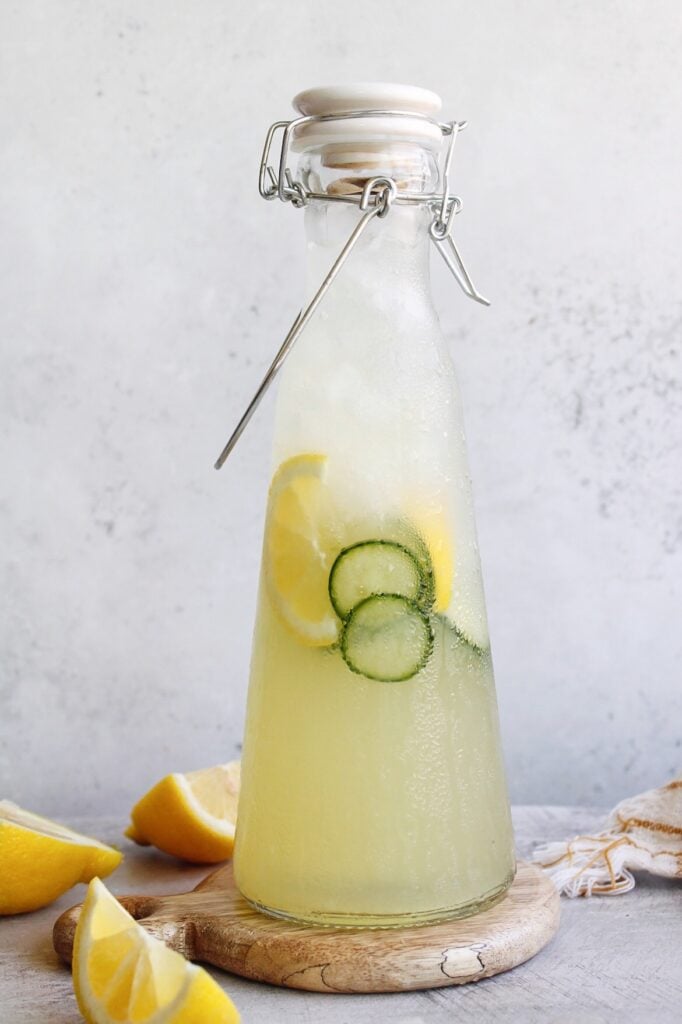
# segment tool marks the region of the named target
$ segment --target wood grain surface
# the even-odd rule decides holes
[[[521,861],[514,882],[502,900],[488,910],[469,918],[425,926],[383,930],[316,928],[275,919],[256,911],[242,898],[235,886],[231,864],[214,871],[190,893],[151,897],[146,895],[118,897],[127,910],[150,932],[191,960],[203,961],[243,977],[286,987],[326,993],[395,992],[463,984],[507,971],[532,957],[555,935],[559,922],[559,897],[546,876],[535,866]],[[80,905],[64,913],[56,922],[53,934],[55,949],[65,962],[70,962],[74,934],[80,910]]]

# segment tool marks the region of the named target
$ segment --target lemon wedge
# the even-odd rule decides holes
[[[285,625],[307,646],[329,646],[337,640],[338,622],[333,610],[328,593],[329,572],[334,558],[334,539],[331,535],[332,511],[325,481],[327,458],[322,454],[303,453],[286,460],[277,470],[271,483],[264,549],[266,582],[274,605]]]
[[[192,964],[146,932],[121,906],[98,878],[91,882],[76,928],[73,957],[73,984],[81,1013],[90,1024],[224,1024],[239,1024],[239,1014],[231,1000],[205,970]]]
[[[152,844],[161,850],[179,858],[198,863],[217,863],[230,857],[233,850],[240,780],[240,762],[234,762],[188,773],[173,773],[163,778],[144,795],[134,807],[131,813],[132,822],[125,834],[140,845]]]
[[[79,834],[57,823],[27,811],[6,799],[0,802],[0,914],[5,915],[32,911],[48,905],[78,882],[88,882],[96,875],[105,876],[114,871],[123,858],[120,852],[93,839]]]

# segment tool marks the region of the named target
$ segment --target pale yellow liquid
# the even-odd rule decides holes
[[[274,913],[325,924],[393,925],[471,913],[503,892],[513,878],[514,860],[490,656],[471,649],[441,618],[435,621],[435,649],[424,669],[410,680],[397,683],[374,682],[350,671],[338,652],[303,647],[280,622],[263,585],[255,638],[235,861],[236,883],[251,902]]]
[[[471,913],[505,891],[514,873],[513,843],[502,760],[484,600],[459,401],[453,371],[427,292],[428,239],[423,211],[394,209],[385,222],[368,230],[289,357],[281,376],[275,436],[274,469],[305,452],[324,455],[330,526],[339,530],[337,552],[347,543],[389,536],[408,545],[416,529],[429,546],[443,536],[452,552],[451,591],[432,618],[436,645],[424,668],[412,678],[396,683],[374,681],[350,671],[338,650],[309,647],[280,621],[268,584],[265,558],[253,649],[235,856],[236,881],[251,902],[274,913],[324,924],[398,925]],[[357,219],[357,210],[307,208],[311,283],[318,284]],[[452,622],[482,650],[459,641]],[[398,521],[405,534],[392,535]]]

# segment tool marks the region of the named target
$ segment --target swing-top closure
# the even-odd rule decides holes
[[[429,236],[463,292],[473,300],[486,306],[490,303],[475,287],[452,237],[454,218],[462,209],[462,199],[451,191],[452,167],[455,144],[459,134],[467,125],[466,121],[442,122],[415,109],[383,109],[375,108],[305,114],[292,120],[274,122],[267,132],[259,169],[259,192],[264,199],[288,202],[298,209],[312,202],[356,204],[362,215],[308,305],[298,314],[270,366],[215,464],[216,469],[220,469],[233,449],[299,336],[309,321],[358,241],[372,220],[385,218],[394,204],[426,207],[431,214]],[[342,191],[318,191],[310,188],[292,173],[289,163],[289,155],[299,139],[343,138],[347,122],[371,124],[371,118],[384,127],[394,123],[398,131],[404,125],[407,132],[423,134],[434,148],[434,140],[441,139],[438,153],[440,190],[428,192],[411,189],[387,174],[367,178],[354,188]],[[271,163],[271,156],[276,136],[281,133],[279,157]],[[416,93],[434,96],[422,90],[412,90]],[[312,90],[310,94],[321,93],[326,90]]]

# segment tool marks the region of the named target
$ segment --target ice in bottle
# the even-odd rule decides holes
[[[438,193],[439,99],[425,90],[392,85],[310,90],[295,101],[300,112],[314,116],[291,133],[299,157],[296,179],[312,198],[305,204],[309,297],[314,293],[359,220],[358,196],[372,178],[392,179],[398,192],[383,217],[372,219],[294,347],[281,373],[249,693],[235,859],[236,884],[250,902],[269,913],[320,924],[387,926],[433,921],[476,912],[503,894],[514,876],[513,842],[502,758],[491,657],[459,398],[454,373],[432,303],[429,282],[429,229],[436,207],[425,198]],[[355,116],[323,121],[317,116],[351,111]]]

